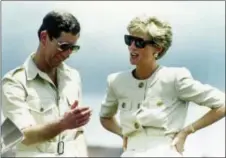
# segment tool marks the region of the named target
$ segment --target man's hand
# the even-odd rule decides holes
[[[64,130],[77,128],[82,126],[88,123],[90,119],[91,113],[91,111],[89,107],[78,107],[78,101],[75,101],[73,105],[71,105],[71,110],[70,110],[64,114],[64,116],[61,120],[62,127]]]

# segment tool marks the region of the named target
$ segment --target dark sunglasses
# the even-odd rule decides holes
[[[126,45],[131,46],[132,42],[134,41],[136,47],[139,48],[145,48],[145,46],[149,44],[152,45],[156,45],[156,43],[154,41],[150,40],[145,40],[139,37],[137,37],[129,35],[124,35],[124,40]]]
[[[77,52],[80,48],[80,46],[78,45],[74,45],[70,43],[66,42],[61,42],[57,41],[58,46],[59,48],[57,49],[60,49],[58,50],[62,52],[70,50],[74,52]]]

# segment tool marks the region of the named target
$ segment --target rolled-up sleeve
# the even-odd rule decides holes
[[[225,93],[224,93],[216,88],[213,87],[207,84],[203,84],[200,82],[194,79],[188,69],[184,68],[180,68],[176,73],[175,86],[178,94],[177,94],[180,99],[186,101],[190,101],[202,106],[204,106],[214,109],[212,108],[217,108],[221,106],[225,106]]]
[[[111,117],[113,116],[117,113],[118,105],[117,99],[114,91],[113,88],[112,84],[113,80],[113,75],[109,75],[107,78],[107,88],[105,96],[101,104],[100,117]]]
[[[20,129],[22,129],[33,125],[36,124],[34,119],[32,115],[30,114],[28,106],[25,100],[26,98],[26,92],[22,85],[18,82],[10,78],[3,78],[2,83],[2,108],[3,114],[5,118],[7,117],[13,121],[17,126]]]

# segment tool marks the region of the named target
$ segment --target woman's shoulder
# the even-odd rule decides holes
[[[179,66],[181,67],[177,66],[179,67],[167,66],[162,66],[161,72],[165,74],[171,75],[169,74],[174,75],[175,75],[187,73],[190,73],[189,69],[185,67]]]
[[[131,72],[133,71],[131,70],[128,70],[124,71],[120,71],[109,74],[107,78],[109,82],[110,80],[112,82],[113,81],[126,80],[132,77]]]

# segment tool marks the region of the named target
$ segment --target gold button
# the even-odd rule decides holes
[[[124,103],[122,103],[122,108],[125,108],[126,106],[126,104]]]
[[[135,124],[134,122],[134,127],[137,129],[141,126],[136,122]]]
[[[40,112],[43,112],[44,110],[44,108],[40,108]]]
[[[163,105],[163,101],[159,100],[157,103],[157,106],[162,106]]]
[[[145,85],[144,84],[142,81],[141,84],[140,82],[138,86],[140,87],[138,88],[141,88]]]

